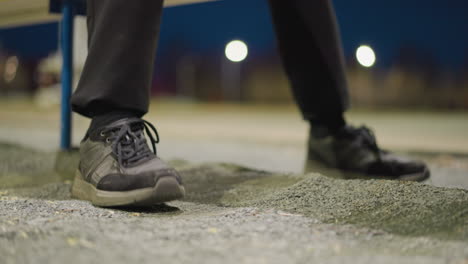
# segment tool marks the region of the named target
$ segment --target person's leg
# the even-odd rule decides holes
[[[163,1],[159,0],[140,0],[136,1],[116,0],[87,0],[88,20],[88,36],[89,52],[78,87],[72,98],[72,106],[74,111],[88,117],[92,117],[118,111],[128,111],[140,116],[148,112],[149,98],[149,90],[151,83]]]
[[[329,1],[319,0],[292,0],[288,1],[278,0],[270,0],[272,18],[277,37],[280,53],[286,73],[290,81],[294,96],[303,115],[304,119],[334,128],[339,128],[345,125],[343,114],[348,106],[348,99],[347,84],[340,39],[332,5]]]
[[[330,0],[270,0],[272,17],[277,35],[281,57],[295,97],[305,119],[311,123],[311,130],[308,143],[308,155],[306,161],[306,170],[320,171],[327,175],[333,174],[348,177],[360,177],[383,178],[420,181],[429,178],[429,171],[426,165],[422,162],[400,157],[380,149],[372,132],[366,127],[355,128],[346,124],[343,114],[348,106],[348,96],[343,55],[334,11]]]
[[[90,201],[98,206],[134,206],[151,205],[181,198],[184,194],[184,188],[177,172],[157,157],[155,146],[159,139],[155,127],[140,118],[148,111],[150,87],[163,0],[87,0],[88,20],[89,52],[78,88],[72,98],[73,111],[93,119],[90,127],[80,146],[80,162],[72,188],[72,195],[77,198]],[[150,149],[146,141],[145,132],[151,141],[153,150]]]

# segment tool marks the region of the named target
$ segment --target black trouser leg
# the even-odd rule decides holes
[[[149,101],[149,90],[152,79],[153,66],[159,30],[163,0],[87,0],[88,20],[89,52],[78,87],[71,100],[74,111],[86,116],[91,117],[117,111],[127,111],[142,115],[148,111]]]
[[[332,4],[329,0],[270,0],[271,13],[278,40],[280,53],[286,73],[291,83],[294,96],[305,119],[311,120],[321,116],[332,116],[341,115],[347,108],[349,103],[342,48]]]

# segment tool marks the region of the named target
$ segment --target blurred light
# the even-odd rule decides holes
[[[225,54],[228,59],[233,62],[239,62],[244,61],[248,54],[248,48],[246,44],[242,41],[238,40],[233,40],[227,44],[225,50]]]
[[[358,61],[362,66],[367,67],[372,67],[374,64],[376,60],[376,56],[375,53],[371,47],[366,45],[363,45],[359,47],[356,52],[356,57]]]
[[[18,57],[14,56],[10,56],[6,61],[5,65],[4,78],[7,83],[9,83],[13,81],[15,79],[17,72],[19,64],[19,62]]]

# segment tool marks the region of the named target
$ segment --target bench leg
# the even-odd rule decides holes
[[[61,82],[62,86],[61,95],[61,131],[60,146],[61,150],[69,150],[71,147],[71,129],[72,125],[71,118],[71,109],[70,100],[72,91],[73,77],[73,47],[74,11],[73,5],[71,1],[64,1],[62,9],[62,20],[60,29],[61,31],[61,42],[62,58],[63,66],[62,64]]]

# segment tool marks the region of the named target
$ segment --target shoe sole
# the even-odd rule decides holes
[[[430,177],[430,173],[428,169],[422,172],[409,174],[401,175],[397,178],[393,178],[375,175],[369,175],[353,172],[345,172],[341,170],[333,168],[327,167],[316,161],[310,161],[309,159],[306,163],[304,170],[306,173],[311,172],[316,172],[328,177],[340,179],[378,179],[391,180],[412,181],[421,182],[426,180]]]
[[[127,191],[106,191],[100,190],[91,184],[85,181],[77,169],[71,191],[72,197],[84,200],[90,201],[93,205],[103,207],[110,207],[129,206],[142,207],[151,206],[183,198],[185,195],[185,189],[175,178],[168,176],[159,178],[154,187]]]

